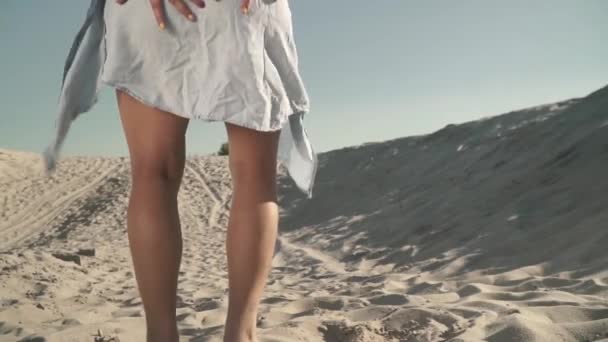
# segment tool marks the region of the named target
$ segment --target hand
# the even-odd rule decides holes
[[[164,29],[166,25],[165,22],[164,4],[164,0],[149,0],[151,4],[155,18],[160,28]],[[184,0],[167,0],[184,16],[191,21],[196,21],[196,18],[194,14],[186,4]],[[241,11],[245,14],[247,14],[249,9],[250,0],[241,0]],[[205,8],[205,0],[189,0],[193,3],[200,8]],[[129,0],[116,0],[117,3],[122,5]]]

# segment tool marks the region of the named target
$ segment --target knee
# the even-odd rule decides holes
[[[232,181],[234,187],[245,187],[250,188],[254,187],[260,189],[274,189],[276,181],[276,164],[271,162],[266,163],[258,160],[231,160],[229,164],[231,173]]]
[[[160,182],[170,186],[177,186],[180,184],[183,173],[184,161],[176,157],[159,158],[157,157],[131,157],[131,171],[133,183],[141,183]]]

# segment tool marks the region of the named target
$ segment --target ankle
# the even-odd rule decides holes
[[[255,329],[245,329],[233,328],[226,325],[224,337],[224,342],[257,342],[257,338],[255,336]]]
[[[147,333],[147,337],[146,342],[179,342],[179,336],[176,334],[169,334],[167,335],[163,334]]]
[[[172,326],[165,328],[160,328],[158,326],[154,327],[147,327],[147,337],[146,342],[179,342],[179,336],[178,331],[176,326]]]

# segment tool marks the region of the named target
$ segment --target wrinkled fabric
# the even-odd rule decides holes
[[[291,15],[287,0],[251,0],[248,15],[243,15],[239,8],[240,0],[209,1],[203,10],[191,6],[198,19],[193,24],[168,4],[166,12],[168,25],[165,30],[159,30],[148,1],[134,0],[120,6],[113,1],[92,0],[84,22],[75,38],[65,64],[60,96],[55,136],[42,155],[48,175],[55,170],[60,151],[71,124],[80,114],[90,110],[96,102],[99,89],[105,85],[123,90],[148,105],[183,117],[208,121],[223,121],[261,131],[280,131],[277,160],[285,166],[296,185],[307,197],[311,198],[318,162],[303,124],[303,117],[309,110],[309,99],[298,71],[297,53],[293,37]]]

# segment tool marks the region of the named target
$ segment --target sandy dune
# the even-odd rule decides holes
[[[608,341],[608,87],[586,97],[522,110],[459,125],[450,125],[432,134],[364,144],[319,154],[319,171],[313,200],[304,199],[284,173],[280,177],[281,233],[259,320],[260,341],[333,341],[356,342],[397,341]],[[144,341],[144,318],[130,262],[125,220],[129,186],[129,164],[126,158],[64,157],[52,178],[41,177],[38,154],[0,149],[0,341]],[[179,197],[184,239],[184,252],[179,287],[178,321],[183,341],[220,341],[226,306],[227,287],[224,238],[231,198],[231,186],[226,156],[190,156]]]

